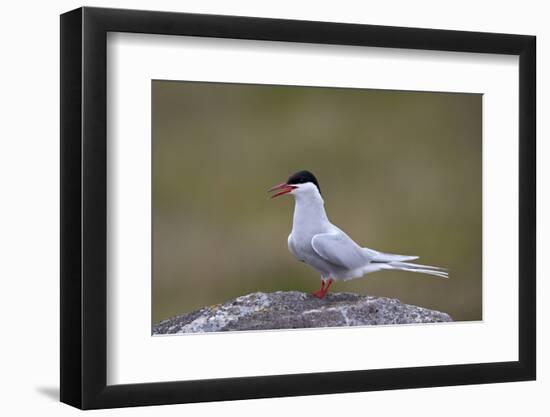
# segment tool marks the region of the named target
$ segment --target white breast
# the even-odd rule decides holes
[[[342,271],[341,268],[336,267],[325,260],[316,253],[312,246],[312,238],[318,234],[336,232],[337,228],[331,224],[327,217],[324,207],[324,203],[320,195],[318,194],[307,198],[296,197],[292,231],[288,238],[288,247],[290,252],[294,255],[297,260],[307,263],[316,269],[324,277],[328,277]]]

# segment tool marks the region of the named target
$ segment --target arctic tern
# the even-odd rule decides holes
[[[348,280],[361,277],[368,273],[385,270],[400,270],[428,274],[448,279],[447,269],[407,262],[418,259],[418,256],[411,256],[385,253],[360,246],[355,242],[344,232],[330,222],[325,211],[324,204],[317,179],[311,172],[304,170],[294,174],[285,182],[270,188],[269,192],[278,191],[270,197],[273,198],[288,194],[294,196],[295,202],[292,230],[288,238],[288,248],[296,259],[309,265],[316,269],[321,274],[321,288],[312,294],[320,299],[324,298],[334,280]]]

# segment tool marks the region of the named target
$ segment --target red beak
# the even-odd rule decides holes
[[[271,196],[271,198],[273,198],[289,193],[297,187],[285,183],[281,183],[269,189],[268,192],[270,192],[280,190],[279,192]]]

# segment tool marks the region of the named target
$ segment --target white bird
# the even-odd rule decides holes
[[[314,175],[308,171],[299,171],[291,176],[287,182],[272,187],[268,192],[279,191],[270,198],[288,194],[292,195],[295,200],[295,205],[292,230],[288,238],[288,248],[296,259],[313,267],[321,274],[321,288],[312,294],[319,298],[324,298],[334,280],[348,280],[361,277],[368,273],[385,270],[400,270],[428,274],[448,279],[447,269],[407,262],[419,257],[384,253],[372,249],[361,247],[344,232],[329,221],[325,209],[318,182]]]

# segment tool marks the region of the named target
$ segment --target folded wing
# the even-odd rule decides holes
[[[343,232],[341,233],[330,233],[318,234],[313,237],[311,243],[312,247],[316,253],[326,261],[338,266],[351,270],[364,266],[372,260],[372,255],[365,251]]]
[[[418,256],[401,255],[395,254],[391,254],[380,252],[372,251],[377,253],[374,256],[373,262],[381,262],[383,263],[398,262],[414,260],[418,259]],[[368,248],[363,248],[366,249]]]

